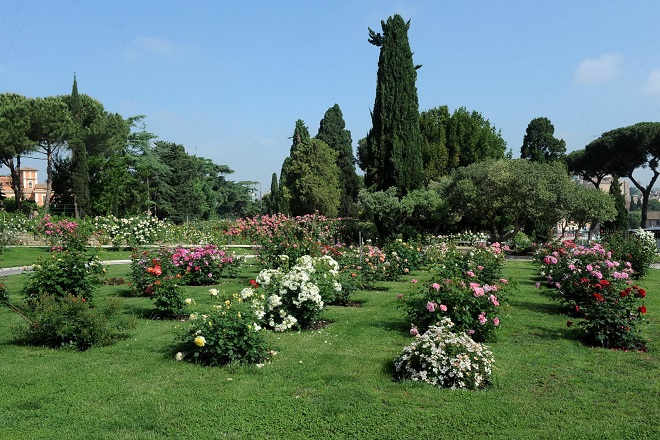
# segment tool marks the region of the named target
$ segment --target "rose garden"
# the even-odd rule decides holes
[[[8,384],[2,398],[6,423],[0,430],[7,437],[28,429],[37,436],[56,431],[65,435],[86,430],[131,438],[149,438],[193,432],[200,436],[228,435],[276,438],[304,427],[306,437],[332,432],[341,437],[357,431],[370,438],[433,437],[443,432],[520,437],[561,423],[572,436],[649,437],[658,427],[645,421],[657,414],[658,380],[657,292],[660,276],[649,268],[655,257],[655,240],[642,231],[581,247],[570,241],[536,246],[528,259],[507,259],[509,245],[485,242],[480,235],[426,236],[418,240],[348,241],[342,221],[314,215],[300,217],[262,216],[200,228],[147,219],[20,219],[19,215],[4,232],[7,240],[0,261],[6,268],[21,260],[33,270],[2,278],[2,372]],[[28,233],[45,247],[26,247],[16,243]],[[104,265],[101,260],[130,260],[130,264]],[[69,417],[72,408],[85,417]]]

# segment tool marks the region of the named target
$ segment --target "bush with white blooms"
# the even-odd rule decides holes
[[[338,280],[339,275],[337,262],[329,256],[313,257],[307,255],[298,258],[295,265],[288,270],[284,269],[265,269],[260,272],[253,287],[244,289],[241,294],[244,299],[250,298],[258,309],[257,313],[262,318],[265,325],[277,331],[284,331],[293,327],[302,328],[308,328],[317,321],[325,305],[333,301],[342,288]],[[267,292],[263,295],[259,295],[256,290],[259,285]]]
[[[451,331],[453,324],[449,318],[445,318],[422,334],[415,334],[415,341],[404,348],[401,354],[394,363],[397,378],[425,382],[438,387],[456,389],[462,388],[475,390],[487,387],[491,383],[492,368],[494,361],[492,353],[485,345],[475,342],[465,333],[456,334]]]

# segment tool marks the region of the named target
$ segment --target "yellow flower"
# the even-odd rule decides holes
[[[197,336],[194,340],[194,342],[197,346],[202,347],[206,344],[206,341],[204,337],[202,336]]]
[[[218,290],[214,288],[209,290],[209,294],[212,296],[217,296],[218,294]]]
[[[241,313],[240,312],[236,315],[240,318],[241,317]]]

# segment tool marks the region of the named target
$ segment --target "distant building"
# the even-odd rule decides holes
[[[35,200],[38,206],[43,206],[46,199],[46,183],[38,183],[38,169],[27,167],[22,167],[19,171],[20,180],[24,198],[26,200]],[[11,183],[11,176],[8,175],[4,176],[0,176],[0,190],[6,198],[14,198],[14,192]]]

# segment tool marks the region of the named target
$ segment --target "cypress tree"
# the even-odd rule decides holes
[[[359,187],[359,180],[355,168],[355,160],[353,154],[351,134],[349,130],[345,129],[345,122],[339,105],[335,104],[334,106],[327,110],[320,124],[316,138],[324,142],[338,153],[337,160],[337,164],[340,174],[339,180],[340,188],[340,196],[339,215],[343,217],[352,217],[357,215],[356,204]]]
[[[621,184],[618,176],[614,176],[609,190],[609,195],[613,198],[615,207],[617,212],[617,216],[613,221],[607,222],[604,225],[605,229],[616,230],[624,230],[628,228],[628,222],[629,214],[626,205],[625,197],[621,191]]]
[[[89,172],[86,147],[81,138],[80,133],[83,129],[82,110],[82,106],[78,90],[75,73],[69,105],[74,125],[73,133],[68,142],[71,152],[71,189],[74,199],[76,217],[83,215],[88,211],[90,203]]]
[[[407,33],[410,26],[410,21],[406,22],[398,14],[381,23],[383,34],[377,33],[369,29],[369,42],[380,47],[378,66],[376,95],[372,116],[372,127],[367,136],[365,156],[361,158],[361,163],[367,162],[365,172],[365,184],[378,191],[396,187],[400,196],[421,186],[423,179],[423,168],[421,150],[421,139],[419,121],[419,109],[416,85],[416,70],[419,66],[414,66]]]
[[[280,175],[280,193],[281,201],[280,212],[284,214],[290,214],[290,197],[291,199],[290,189],[294,184],[289,176],[289,171],[291,167],[291,159],[299,146],[310,140],[310,136],[309,131],[302,119],[296,120],[294,132],[292,138],[292,144],[290,148],[290,156],[284,159]]]
[[[273,172],[272,176],[270,189],[270,193],[268,198],[267,211],[268,214],[277,214],[281,212],[282,198],[282,194],[278,183],[277,174]]]

